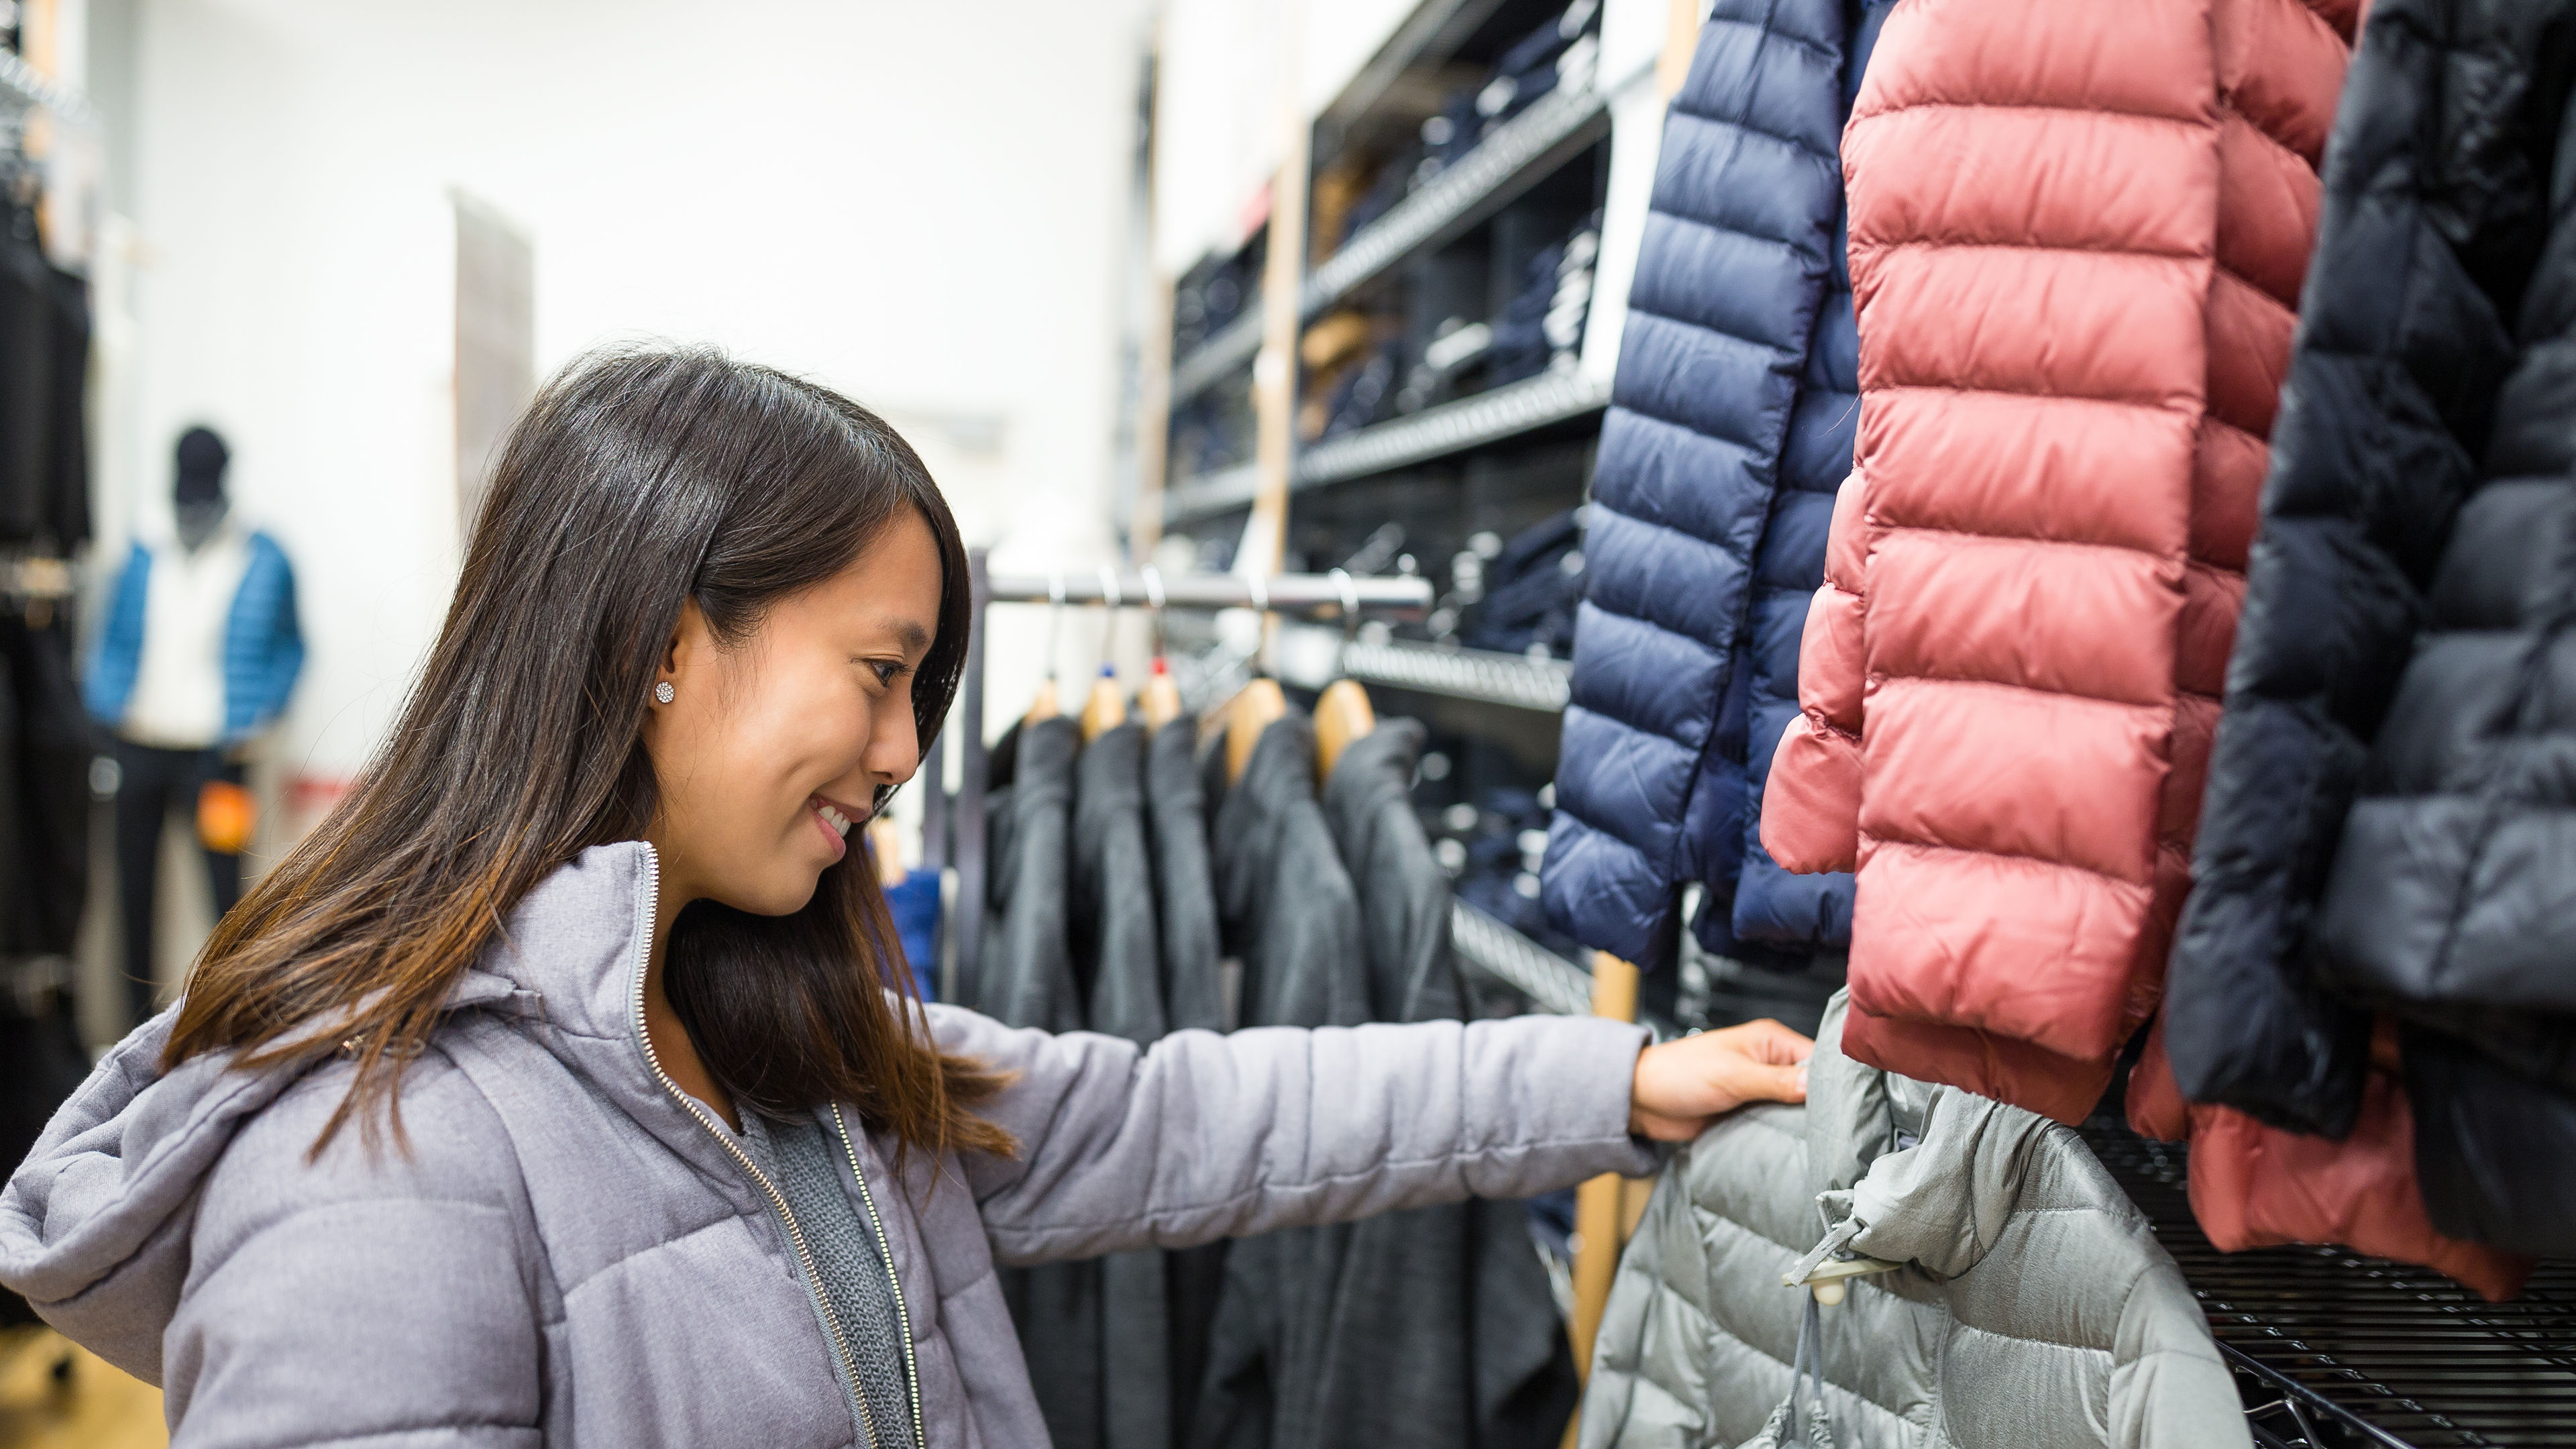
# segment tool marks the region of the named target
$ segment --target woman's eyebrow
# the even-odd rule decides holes
[[[911,621],[904,621],[894,625],[894,632],[901,646],[906,652],[925,651],[933,641],[933,634],[921,625]]]

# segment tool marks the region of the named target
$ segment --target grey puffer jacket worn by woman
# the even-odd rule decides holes
[[[166,1014],[117,1047],[61,1112],[0,1197],[0,1278],[70,1336],[165,1389],[176,1446],[372,1443],[395,1446],[727,1446],[836,1449],[857,1437],[833,1355],[798,1272],[795,1245],[732,1134],[657,1072],[640,1033],[640,976],[659,878],[648,846],[597,847],[553,875],[513,913],[502,941],[456,986],[445,1023],[402,1080],[408,1151],[371,1154],[351,1130],[310,1163],[305,1155],[350,1082],[346,1061],[253,1077],[205,1057],[159,1074]],[[1012,1031],[963,1009],[929,1008],[938,1043],[1018,1075],[985,1113],[1022,1144],[1017,1158],[912,1153],[898,1175],[893,1142],[851,1126],[844,1184],[879,1220],[899,1283],[920,1442],[939,1446],[1028,1446],[1047,1442],[993,1269],[1340,1220],[1478,1195],[1519,1197],[1652,1162],[1626,1129],[1638,1030],[1583,1018],[1175,1035],[1147,1050],[1109,1036]]]

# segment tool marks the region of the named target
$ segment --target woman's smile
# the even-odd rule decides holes
[[[816,794],[807,803],[807,815],[831,844],[833,860],[837,862],[847,851],[846,838],[856,820],[863,818],[867,812],[850,810]]]

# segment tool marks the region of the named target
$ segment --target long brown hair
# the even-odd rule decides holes
[[[448,994],[519,902],[549,873],[591,846],[641,837],[659,799],[641,728],[657,663],[686,600],[695,600],[721,644],[745,642],[775,602],[835,575],[907,507],[927,519],[945,566],[937,634],[912,686],[917,733],[927,757],[962,675],[971,616],[965,555],[952,516],[915,452],[875,414],[817,385],[703,349],[618,349],[581,358],[552,380],[513,429],[498,464],[442,631],[394,729],[350,795],[219,923],[193,971],[163,1062],[232,1048],[242,1069],[281,1067],[346,1043],[358,1058],[354,1083],[313,1147],[317,1154],[354,1114],[372,1142],[380,1104],[399,1139],[398,1077],[434,1032]],[[680,914],[666,948],[665,990],[713,1077],[746,1104],[774,1114],[844,1101],[906,1148],[1012,1150],[1008,1135],[970,1112],[1002,1079],[932,1045],[873,869],[855,851],[823,873],[811,902],[793,915],[764,918],[701,900]]]

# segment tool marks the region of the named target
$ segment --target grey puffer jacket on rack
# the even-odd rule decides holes
[[[457,1449],[842,1449],[856,1438],[840,1376],[781,1220],[734,1136],[657,1075],[643,1047],[639,983],[660,881],[649,846],[630,842],[589,849],[517,905],[499,942],[456,984],[437,1032],[402,1081],[410,1153],[370,1154],[354,1131],[307,1159],[354,1070],[344,1059],[251,1076],[212,1056],[159,1072],[167,1013],[110,1052],[0,1195],[0,1282],[109,1362],[163,1387],[177,1446],[397,1444]],[[1467,1197],[1527,1195],[1654,1160],[1626,1131],[1639,1030],[1596,1020],[1544,1018],[1299,1032],[1175,1033],[1147,1052],[1112,1036],[1013,1030],[959,1007],[929,1006],[927,1027],[940,1046],[1014,1074],[984,1114],[1021,1144],[1016,1157],[896,1152],[849,1109],[835,1138],[848,1189],[881,1224],[898,1283],[919,1442],[948,1449],[1025,1449],[1048,1441],[993,1269],[1367,1216]]]
[[[1580,1422],[1581,1449],[1700,1449],[1768,1442],[1790,1397],[1808,1291],[1782,1286],[1783,1273],[1829,1242],[1909,1267],[1851,1281],[1842,1304],[1820,1310],[1815,1327],[1833,1446],[1843,1449],[2220,1449],[2252,1443],[2239,1401],[2198,1305],[2147,1221],[2071,1128],[1987,1098],[1866,1068],[1837,1049],[1845,1002],[1835,996],[1811,1062],[1806,1106],[1753,1106],[1719,1122],[1669,1163],[1618,1269]]]

